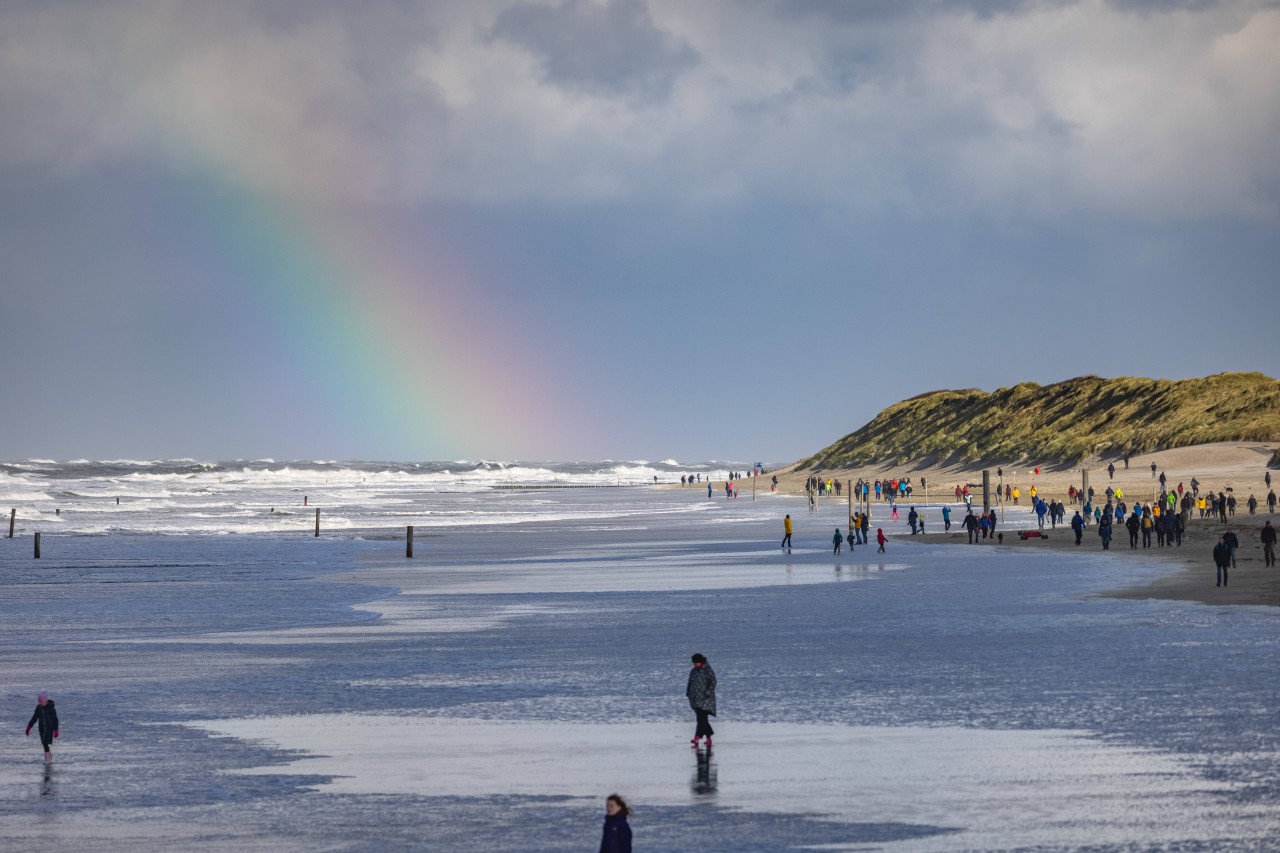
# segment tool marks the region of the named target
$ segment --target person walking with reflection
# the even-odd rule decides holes
[[[788,513],[784,519],[784,536],[782,540],[781,547],[786,549],[790,554],[791,539],[793,532],[793,524],[790,516]]]
[[[627,820],[632,811],[622,798],[614,792],[606,798],[606,813],[601,844],[598,853],[632,853],[632,832]]]
[[[716,677],[705,656],[696,652],[692,657],[693,666],[689,674],[686,693],[690,706],[694,711],[697,719],[695,735],[691,742],[696,748],[700,739],[706,737],[706,747],[711,748],[713,731],[708,718],[716,715]]]
[[[38,731],[44,752],[44,761],[51,762],[51,745],[53,740],[59,737],[59,722],[54,703],[44,691],[38,695],[36,709],[26,727],[26,737],[30,735],[32,727],[38,725]]]

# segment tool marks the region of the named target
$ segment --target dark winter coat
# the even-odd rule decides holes
[[[712,715],[716,715],[716,675],[709,664],[704,664],[700,667],[694,667],[689,675],[686,693],[692,709],[696,711],[704,711]]]
[[[1277,533],[1275,527],[1264,527],[1261,532],[1260,537],[1262,543],[1265,544],[1275,545],[1277,541]]]
[[[1230,551],[1229,547],[1223,544],[1218,544],[1214,546],[1213,555],[1215,566],[1222,567],[1228,567],[1230,564]]]
[[[604,825],[600,853],[632,853],[632,832],[625,815],[620,812],[614,815],[606,815]]]
[[[53,733],[59,729],[59,723],[53,700],[49,699],[43,706],[37,704],[35,711],[27,726],[28,730],[38,723],[39,733],[42,741],[47,743],[53,741]]]
[[[1225,544],[1233,550],[1239,549],[1239,542],[1238,538],[1234,532],[1228,531],[1222,535],[1222,537]]]

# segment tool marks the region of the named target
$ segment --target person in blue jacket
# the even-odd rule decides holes
[[[1075,534],[1075,543],[1077,546],[1081,544],[1083,531],[1085,526],[1085,522],[1083,517],[1078,510],[1074,515],[1071,523],[1071,527]]]
[[[951,524],[951,509],[947,506],[942,506],[941,512],[944,523],[944,531],[949,531]]]

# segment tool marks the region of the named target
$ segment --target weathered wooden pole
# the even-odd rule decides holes
[[[41,534],[37,531],[34,535],[34,559],[41,559]]]
[[[308,506],[308,500],[309,500],[308,496],[304,496],[304,506]]]
[[[854,500],[852,482],[847,480],[846,483],[846,488],[848,496],[848,514],[850,527],[852,530],[854,511]]]
[[[317,539],[320,535],[320,509],[318,506],[315,511],[315,536]]]
[[[982,476],[983,500],[983,513],[987,515],[990,511],[990,474],[989,469],[983,469]]]
[[[1079,499],[1080,506],[1083,508],[1084,503],[1088,499],[1089,481],[1089,473],[1087,469],[1081,469],[1082,483],[1081,495]]]
[[[16,513],[16,508],[12,508],[10,517],[8,538],[14,538],[14,528]]]
[[[413,558],[413,539],[414,529],[413,525],[407,525],[406,550],[406,558]]]

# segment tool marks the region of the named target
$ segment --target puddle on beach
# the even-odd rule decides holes
[[[1068,846],[1130,842],[1139,837],[1152,844],[1212,836],[1215,826],[1239,835],[1250,824],[1263,836],[1272,822],[1263,810],[1226,803],[1233,786],[1200,778],[1184,763],[1161,753],[1109,745],[1079,732],[903,727],[856,727],[724,722],[711,755],[688,746],[689,725],[650,722],[584,723],[333,714],[198,722],[187,725],[212,733],[306,753],[309,757],[240,772],[333,777],[317,789],[321,794],[480,797],[510,795],[596,799],[615,789],[641,808],[706,803],[742,811],[822,815],[844,821],[872,821],[957,828],[962,835],[901,841],[893,849],[927,850],[1044,844]]]

